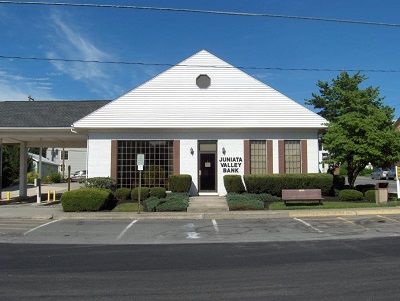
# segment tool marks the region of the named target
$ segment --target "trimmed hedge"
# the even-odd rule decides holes
[[[140,197],[141,201],[143,201],[149,197],[150,188],[146,187],[141,187],[140,192]],[[139,187],[135,187],[137,188],[132,189],[131,196],[132,200],[137,201],[138,201],[139,191]]]
[[[241,193],[245,192],[245,188],[242,180],[242,176],[240,175],[224,175],[223,179],[224,181],[224,185],[227,192],[228,193]]]
[[[143,207],[144,211],[149,212],[154,212],[156,211],[156,207],[160,204],[167,201],[165,198],[160,198],[156,197],[152,196],[154,197],[150,197],[143,202]]]
[[[244,179],[248,194],[249,193],[266,193],[280,197],[282,189],[321,189],[322,195],[328,195],[332,193],[333,182],[333,178],[331,174],[280,174],[278,175],[244,175]]]
[[[114,194],[117,200],[123,202],[127,201],[127,200],[131,199],[131,189],[127,188],[118,188],[115,192]]]
[[[81,180],[80,183],[83,183],[86,188],[101,188],[110,189],[114,191],[116,188],[116,181],[113,179],[109,177],[92,177],[94,178],[89,178]]]
[[[169,176],[169,189],[173,192],[189,192],[192,182],[192,178],[190,175],[184,174],[180,174],[182,175],[173,175]]]
[[[160,199],[166,197],[166,189],[163,187],[153,187],[151,188],[150,189],[150,193],[149,191],[150,197],[156,197]]]
[[[81,188],[81,189],[69,191],[62,194],[61,198],[61,202],[64,212],[90,211],[96,211],[108,209],[110,210],[114,208],[116,204],[116,202],[110,190],[103,189],[89,188]]]
[[[264,202],[260,200],[256,197],[254,195],[246,194],[242,194],[231,193],[227,194],[227,200],[228,206],[230,211],[237,210],[263,210],[264,208]]]
[[[370,202],[374,203],[376,202],[375,195],[376,194],[376,190],[367,190],[364,195],[365,199]]]
[[[339,190],[343,190],[345,187],[345,176],[341,175],[333,175],[333,188]]]
[[[362,201],[364,198],[363,193],[359,191],[352,189],[346,189],[339,192],[339,201],[346,202],[355,202]]]
[[[355,186],[355,189],[363,193],[363,195],[366,191],[370,190],[374,190],[375,189],[375,185],[373,184],[360,184]]]
[[[156,211],[158,212],[162,212],[181,211],[187,211],[187,207],[189,206],[189,201],[188,199],[181,196],[177,196],[166,199],[166,201],[161,203],[156,207]]]

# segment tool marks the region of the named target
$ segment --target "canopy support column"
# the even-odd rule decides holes
[[[42,150],[43,150],[42,146],[40,146],[39,150],[39,154],[38,171],[37,188],[37,203],[40,204],[41,202],[41,195],[42,181],[41,183],[42,177]]]
[[[2,198],[2,188],[3,180],[2,182],[3,178],[2,174],[3,168],[3,164],[2,164],[3,162],[2,157],[3,151],[2,138],[0,138],[0,201]]]
[[[26,142],[21,142],[20,145],[20,158],[19,183],[19,196],[22,197],[26,197],[27,195],[27,153]]]

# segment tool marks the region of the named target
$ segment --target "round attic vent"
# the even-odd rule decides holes
[[[211,83],[211,80],[209,76],[205,74],[200,74],[196,79],[196,85],[201,89],[205,89],[209,87]]]

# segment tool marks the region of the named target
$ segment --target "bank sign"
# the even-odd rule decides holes
[[[243,163],[243,159],[240,157],[221,157],[219,161],[220,166],[222,169],[223,173],[239,173],[239,170]]]

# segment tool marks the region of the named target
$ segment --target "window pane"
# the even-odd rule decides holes
[[[133,188],[139,186],[139,172],[136,166],[136,158],[137,154],[142,153],[145,155],[145,165],[142,174],[142,186],[151,187],[163,187],[168,188],[168,178],[173,169],[173,141],[154,140],[150,141],[128,140],[118,140],[117,181],[119,187]],[[166,159],[171,158],[171,160]]]
[[[267,170],[266,165],[266,141],[264,140],[251,140],[250,143],[250,173],[253,174],[266,174]]]
[[[285,148],[284,146],[285,156],[285,173],[290,174],[297,173],[301,173],[301,154],[300,141],[296,140],[285,140],[284,142]]]

